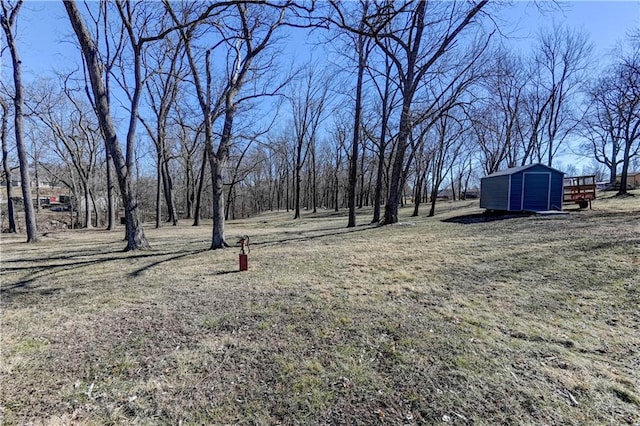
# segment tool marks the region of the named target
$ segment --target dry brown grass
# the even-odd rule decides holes
[[[251,235],[250,271],[237,274],[237,249],[209,251],[210,227],[193,228],[188,224],[147,231],[153,250],[123,254],[121,232],[52,232],[35,245],[22,244],[22,237],[2,236],[2,346],[0,420],[5,424],[101,424],[106,423],[181,424],[345,424],[468,424],[640,424],[640,194],[627,200],[608,197],[595,200],[592,211],[572,211],[567,216],[528,216],[494,220],[477,219],[477,202],[443,203],[436,218],[410,218],[406,209],[399,225],[377,228],[366,225],[347,230],[345,216],[331,213],[305,214],[301,221],[290,221],[290,214],[275,213],[228,224],[229,241],[243,234]],[[358,222],[366,223],[370,216],[363,213]]]

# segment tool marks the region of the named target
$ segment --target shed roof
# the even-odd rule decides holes
[[[484,177],[494,177],[498,176],[511,175],[528,169],[536,166],[540,166],[550,170],[564,175],[565,173],[551,167],[545,165],[541,163],[534,163],[536,164],[531,164],[523,166],[515,167],[502,170],[498,171]]]

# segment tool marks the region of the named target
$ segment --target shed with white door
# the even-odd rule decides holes
[[[503,211],[537,211],[562,210],[563,196],[563,177],[565,173],[539,163],[524,166],[511,168],[493,173],[481,179],[480,207],[490,210]]]

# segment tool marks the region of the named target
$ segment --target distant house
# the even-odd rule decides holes
[[[563,194],[563,177],[565,173],[539,163],[530,165],[512,168],[496,172],[481,179],[480,207],[490,210],[507,211],[533,211],[562,210]]]
[[[640,187],[640,172],[632,172],[634,173],[629,172],[627,175],[627,185],[636,188]],[[617,175],[616,178],[616,182],[619,184],[621,181],[621,175]]]

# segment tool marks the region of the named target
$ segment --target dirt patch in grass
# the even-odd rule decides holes
[[[457,222],[451,218],[481,214],[476,202],[441,203],[435,218],[409,217],[411,209],[402,209],[401,226],[345,228],[346,217],[332,213],[307,214],[295,222],[284,212],[228,223],[228,241],[245,234],[251,235],[250,271],[238,274],[238,249],[209,251],[210,227],[193,228],[187,224],[147,231],[153,250],[122,254],[122,234],[99,231],[50,233],[35,245],[22,244],[20,238],[2,235],[2,363],[0,367],[0,420],[7,424],[25,423],[262,424],[446,424],[637,424],[640,420],[640,269],[640,205],[637,198],[595,200],[592,209],[551,217],[516,217],[501,221]],[[357,217],[360,224],[369,223],[369,211]]]

